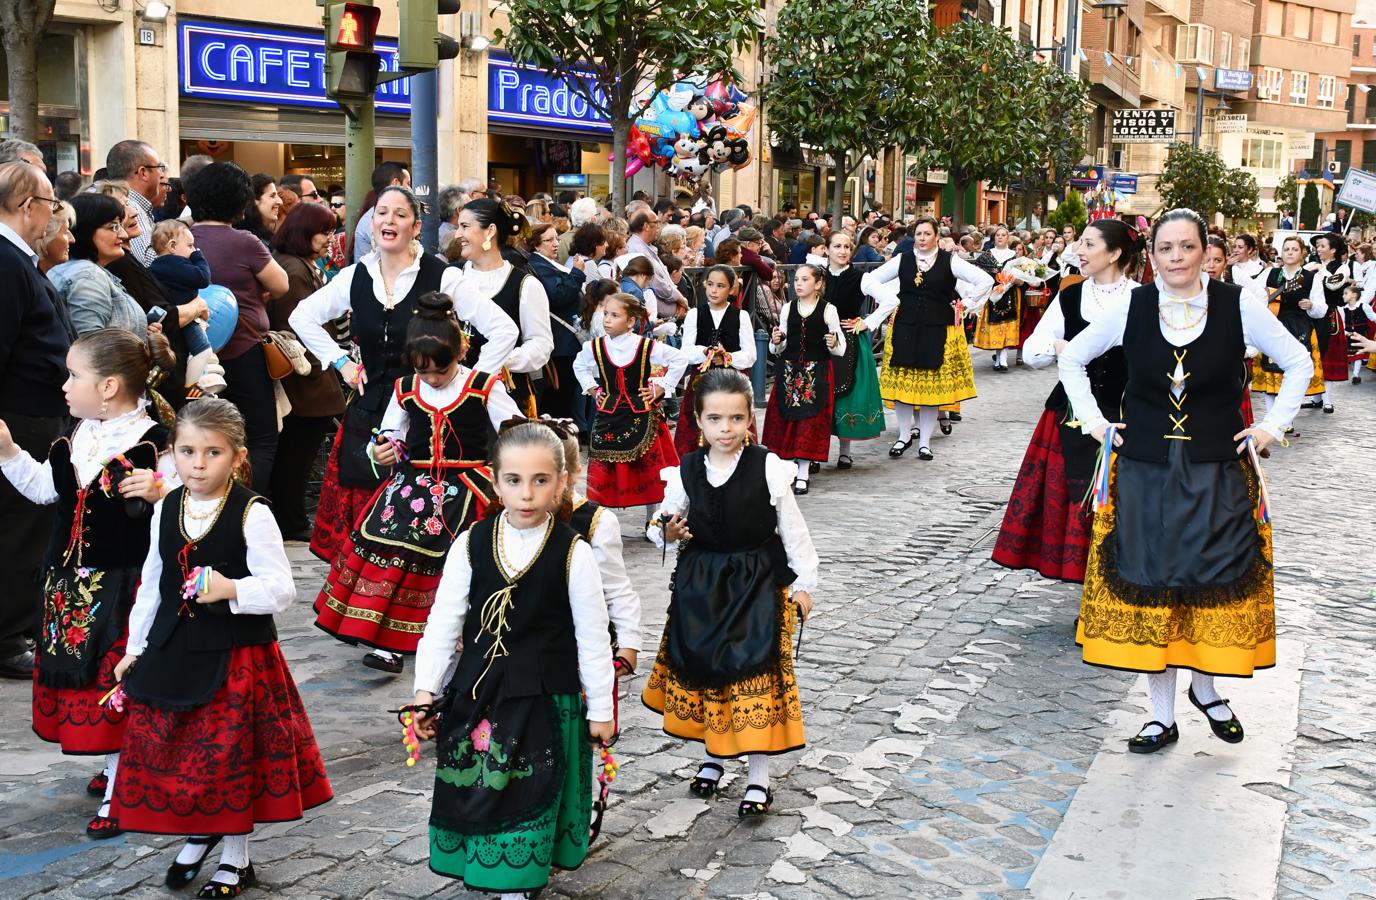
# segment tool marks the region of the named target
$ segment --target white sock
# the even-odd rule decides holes
[[[899,401],[895,401],[895,409],[899,441],[908,441],[912,426],[914,413],[914,405]]]
[[[1195,698],[1204,706],[1222,699],[1216,691],[1214,676],[1197,672],[1192,672],[1191,685]],[[1209,709],[1207,713],[1209,717],[1218,721],[1227,721],[1234,716],[1228,706],[1224,705]]]
[[[201,862],[208,851],[210,836],[198,836],[197,839],[205,843],[185,843],[176,857],[176,863],[180,865],[192,865]]]
[[[748,784],[755,785],[768,789],[770,784],[769,768],[771,763],[768,754],[756,753],[747,755],[748,767]],[[741,799],[747,802],[757,802],[762,803],[766,801],[766,796],[759,791],[753,789],[747,791]]]
[[[701,764],[696,777],[716,781],[722,777],[723,772],[713,768],[704,768],[709,764],[724,768],[722,761],[704,750],[702,764]]]
[[[799,459],[795,461],[797,468],[797,479],[806,482],[809,480],[810,474],[809,470],[810,462],[807,460]]]
[[[527,896],[527,894],[520,892],[505,892],[500,895],[500,900],[524,900]]]
[[[851,439],[839,439],[838,456],[849,456],[851,451],[852,441]]]
[[[110,811],[110,805],[113,794],[118,766],[119,752],[106,755],[106,764],[104,770],[108,780],[101,806],[98,811],[99,816],[108,816]]]
[[[241,869],[247,867],[249,862],[248,845],[248,835],[229,835],[224,838],[220,861],[220,865],[226,865]],[[224,872],[217,872],[210,880],[231,886],[239,883],[238,875]]]
[[[1363,362],[1360,360],[1353,360],[1350,365],[1350,377],[1358,377],[1360,373]]]
[[[1148,688],[1153,707],[1155,720],[1161,722],[1168,728],[1175,723],[1175,688],[1177,681],[1176,673],[1172,668],[1162,673],[1151,673],[1147,675]],[[1143,729],[1141,733],[1145,736],[1161,734],[1162,730],[1154,725]]]
[[[394,660],[400,655],[391,652],[375,648],[370,650],[370,654],[389,662]]]
[[[1320,403],[1323,405],[1329,405],[1330,401],[1329,400],[1328,392],[1324,391],[1320,396]]]
[[[1004,366],[1007,364],[1007,349],[1000,349],[996,351],[995,362],[997,365]]]
[[[919,448],[930,448],[930,440],[936,425],[938,409],[934,406],[921,406],[918,410],[919,436]]]

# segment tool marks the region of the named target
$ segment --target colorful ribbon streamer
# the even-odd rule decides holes
[[[210,582],[213,572],[213,567],[208,566],[194,568],[189,574],[182,587],[182,595],[185,600],[190,600],[209,590]]]
[[[1092,483],[1093,487],[1094,509],[1098,511],[1106,507],[1109,502],[1109,487],[1110,473],[1116,430],[1115,426],[1109,425],[1106,430],[1103,443],[1100,449],[1097,466]]]
[[[1258,453],[1252,436],[1248,435],[1244,442],[1252,465],[1257,475],[1259,491],[1259,500],[1256,515],[1259,522],[1265,524],[1271,521],[1270,511],[1271,507],[1266,480]]]

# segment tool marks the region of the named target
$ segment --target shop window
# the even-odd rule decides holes
[[[40,134],[35,141],[43,152],[51,173],[70,171],[90,171],[89,149],[83,152],[81,148],[88,133],[84,43],[81,32],[55,26],[45,33],[39,45],[37,78]],[[9,97],[8,64],[4,51],[0,47],[0,99]],[[8,117],[0,117],[0,138],[7,135]]]

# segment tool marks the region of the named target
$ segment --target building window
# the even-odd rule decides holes
[[[1267,171],[1278,171],[1281,166],[1281,155],[1282,145],[1279,140],[1249,139],[1243,139],[1241,160],[1242,167],[1249,169]]]
[[[1295,10],[1293,30],[1293,37],[1302,40],[1309,40],[1311,36],[1311,26],[1313,10],[1308,7],[1298,6]]]
[[[1356,91],[1355,85],[1349,82],[1346,87],[1345,98],[1345,108],[1347,115],[1347,121],[1354,124],[1357,120],[1355,111]]]
[[[1373,167],[1376,167],[1376,140],[1366,140],[1362,146],[1362,168],[1367,171],[1376,171]]]
[[[1309,90],[1309,74],[1304,72],[1292,72],[1289,99],[1292,104],[1299,105],[1307,105]]]
[[[1280,102],[1284,75],[1283,70],[1273,67],[1264,67],[1261,71],[1258,86],[1258,99],[1270,102]]]
[[[1248,38],[1239,38],[1237,42],[1236,60],[1237,60],[1235,68],[1242,70],[1250,68],[1250,48],[1251,40]]]
[[[1326,44],[1337,45],[1339,36],[1339,14],[1335,11],[1329,11],[1325,10],[1318,13],[1321,17],[1321,28],[1320,39]]]
[[[1191,63],[1212,65],[1213,55],[1214,31],[1210,26],[1197,24],[1177,26],[1176,49],[1177,61],[1181,63]]]
[[[1353,34],[1352,53],[1354,58],[1355,58],[1360,56],[1361,48],[1361,38],[1359,34]]]
[[[1282,36],[1284,32],[1285,3],[1268,0],[1265,5],[1265,34],[1273,36]]]
[[[1222,68],[1232,68],[1232,34],[1226,31],[1222,31],[1217,34],[1218,48],[1218,65]],[[1243,68],[1241,65],[1236,68]]]
[[[1316,104],[1319,108],[1330,109],[1334,108],[1336,93],[1337,77],[1324,75],[1319,77],[1317,81],[1317,89]]]

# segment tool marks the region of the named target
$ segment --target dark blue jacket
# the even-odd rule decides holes
[[[566,272],[562,271],[539,253],[530,253],[528,261],[531,272],[542,283],[548,298],[554,347],[551,355],[555,357],[575,357],[581,351],[581,344],[577,336],[560,322],[577,327],[583,288],[586,276],[583,271],[573,268]]]
[[[66,359],[74,334],[64,303],[57,291],[29,257],[4,236],[0,234],[0,282],[6,286],[0,301],[0,419],[6,413],[39,418],[65,417],[67,409],[62,387],[67,377]]]
[[[201,289],[208,287],[211,283],[210,267],[200,250],[194,250],[189,258],[168,254],[156,257],[148,267],[161,286],[166,297],[174,305],[181,306],[194,300]]]

